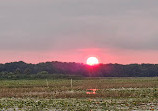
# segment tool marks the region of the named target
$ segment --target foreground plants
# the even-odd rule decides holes
[[[151,99],[139,98],[130,98],[124,99],[120,98],[116,99],[112,98],[107,99],[103,98],[89,99],[91,98],[81,99],[73,99],[75,98],[67,99],[33,99],[29,98],[25,99],[9,98],[8,99],[4,98],[2,99],[0,99],[0,110],[8,110],[10,111],[15,110],[33,111],[37,111],[41,110],[45,111],[46,110],[57,111],[61,110],[70,111],[78,110],[79,111],[88,111],[93,110],[91,111],[102,110],[113,110],[117,111],[122,110],[128,111],[129,110],[158,110],[158,101],[155,99],[149,98]]]

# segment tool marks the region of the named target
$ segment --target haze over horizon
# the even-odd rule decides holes
[[[86,59],[91,56],[94,56],[98,58],[100,63],[118,63],[122,64],[139,63],[158,63],[158,30],[158,1],[156,0],[87,0],[20,0],[1,0],[0,7],[0,63],[12,62],[17,61],[23,61],[29,63],[36,63],[50,61],[77,62],[82,63],[86,63]]]

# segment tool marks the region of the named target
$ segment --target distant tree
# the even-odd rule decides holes
[[[8,75],[14,75],[14,73],[13,72],[9,72]]]
[[[26,68],[23,73],[26,74],[31,74],[31,69],[27,68]]]
[[[21,72],[20,68],[18,68],[15,70],[15,74],[21,74]]]
[[[48,74],[48,72],[46,71],[42,71],[37,74]]]
[[[60,74],[63,74],[65,76],[73,75],[78,76],[93,76],[89,74],[92,74],[95,76],[102,77],[153,77],[158,76],[158,64],[130,64],[126,65],[118,64],[100,64],[92,68],[89,66],[85,64],[78,63],[72,62],[61,62],[55,61],[42,63],[36,64],[28,64],[22,61],[18,61],[20,62],[13,62],[4,64],[0,64],[0,75],[1,79],[3,76],[4,78],[8,76],[9,77],[24,77],[22,78],[29,77],[33,77],[37,76],[42,77],[52,76],[56,76]],[[26,74],[39,74],[37,75],[28,75]],[[13,74],[9,72],[13,72],[15,74]],[[24,73],[24,75],[21,75],[21,73]],[[91,68],[92,69],[94,70],[90,70]],[[15,75],[17,76],[12,76]]]
[[[7,71],[3,71],[1,72],[0,73],[1,75],[5,75],[9,73]]]

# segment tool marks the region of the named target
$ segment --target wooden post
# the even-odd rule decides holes
[[[46,83],[48,88],[49,88],[48,81],[46,78]]]
[[[71,90],[72,88],[72,78],[71,80]]]

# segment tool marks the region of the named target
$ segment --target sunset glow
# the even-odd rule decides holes
[[[0,46],[0,63],[6,63],[18,61],[23,61],[27,63],[38,63],[51,61],[68,62],[73,62],[87,64],[87,57],[97,57],[99,60],[99,64],[110,64],[108,63],[116,64],[114,63],[123,64],[140,64],[145,63],[154,64],[158,64],[158,44],[157,32],[158,26],[157,18],[158,10],[157,4],[158,4],[157,0],[150,2],[150,0],[116,0],[117,3],[112,0],[94,0],[96,1],[88,0],[40,0],[36,3],[35,0],[1,0],[0,5],[4,9],[1,9],[1,15],[0,17],[1,21]],[[19,16],[13,16],[14,15],[21,15]],[[14,38],[11,41],[10,38]]]
[[[89,57],[87,60],[87,64],[90,65],[94,65],[99,64],[99,62],[97,58],[95,57]]]

